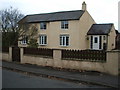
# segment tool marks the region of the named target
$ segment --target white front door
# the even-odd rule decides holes
[[[99,36],[93,36],[93,49],[98,50],[99,50],[99,39],[100,41]]]

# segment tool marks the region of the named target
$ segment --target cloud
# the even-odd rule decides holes
[[[115,23],[115,26],[117,30],[118,28],[118,1],[120,0],[0,0],[0,9],[8,8],[8,7],[12,6],[13,8],[17,8],[23,13],[26,15],[27,14],[31,14],[46,13],[60,11],[78,10],[80,10],[82,6],[82,2],[85,1],[87,4],[87,9],[89,13],[90,13],[97,23]]]

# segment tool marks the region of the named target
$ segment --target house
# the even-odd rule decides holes
[[[38,29],[38,33],[37,38],[39,46],[39,48],[45,48],[64,49],[70,49],[83,50],[87,49],[100,50],[105,49],[110,50],[115,48],[115,38],[116,36],[114,24],[110,23],[106,24],[97,24],[87,10],[87,6],[85,2],[83,2],[82,5],[82,10],[68,11],[57,12],[51,13],[38,14],[32,15],[28,15],[19,21],[19,24],[22,24],[27,23],[31,25],[35,25]],[[25,39],[22,41],[18,41],[18,46],[21,47],[27,47],[26,41]]]

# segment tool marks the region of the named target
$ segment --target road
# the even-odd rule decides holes
[[[16,72],[9,70],[3,69],[2,72],[2,88],[94,88],[92,87],[100,88],[100,86],[91,85],[87,85],[69,82],[58,80],[51,79],[47,78],[42,78],[44,77],[30,75],[18,72]]]

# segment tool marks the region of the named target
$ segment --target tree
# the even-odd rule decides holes
[[[18,31],[18,24],[17,24],[19,20],[23,18],[24,17],[23,13],[22,15],[18,9],[14,9],[11,7],[7,9],[0,10],[0,25],[2,33],[2,45],[5,46],[17,45],[17,41]]]
[[[10,31],[15,32],[16,32],[18,28],[18,24],[17,24],[19,20],[23,18],[24,17],[23,13],[22,15],[18,9],[13,9],[11,6],[10,8],[1,10],[0,13],[1,24],[2,32],[12,32]]]
[[[38,46],[37,39],[31,38],[28,43],[28,47],[33,48],[38,48]]]
[[[10,46],[17,45],[18,40],[20,41],[24,39],[23,37],[24,35],[28,37],[29,38],[31,37],[32,39],[34,35],[37,34],[37,29],[35,25],[34,24],[32,25],[29,23],[24,23],[26,22],[22,23],[20,22],[21,23],[17,23],[25,16],[17,9],[15,9],[11,7],[7,9],[0,10],[0,25],[2,33],[2,40],[3,38],[2,42],[3,46]]]

